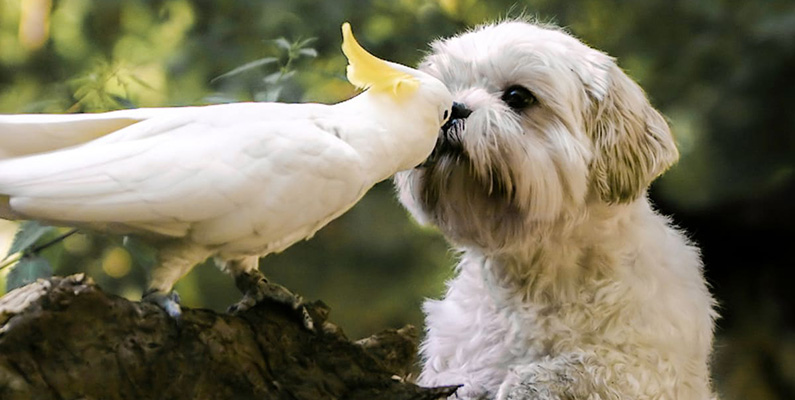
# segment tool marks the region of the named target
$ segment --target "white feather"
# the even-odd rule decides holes
[[[150,288],[165,294],[181,276],[207,257],[216,256],[231,262],[225,271],[248,274],[257,264],[255,257],[279,251],[309,236],[354,205],[371,186],[399,171],[415,167],[429,156],[436,142],[439,129],[452,112],[452,95],[438,79],[418,70],[377,59],[358,46],[347,23],[343,27],[343,51],[350,63],[348,76],[357,86],[371,88],[360,95],[336,105],[307,104],[241,103],[209,106],[126,110],[100,114],[0,116],[0,218],[40,219],[53,224],[80,226],[108,232],[142,233],[161,241],[160,261],[151,274]]]
[[[305,104],[243,103],[210,106],[128,110],[102,114],[67,116],[39,115],[0,116],[0,155],[15,157],[0,160],[0,217],[44,220],[52,224],[81,226],[103,231],[146,234],[157,237],[177,238],[181,249],[166,251],[186,260],[162,262],[173,272],[157,273],[169,282],[154,282],[156,289],[168,290],[185,269],[211,254],[231,259],[280,251],[300,240],[310,237],[320,228],[352,207],[371,186],[400,170],[413,167],[427,157],[435,144],[437,133],[452,103],[450,92],[438,81],[429,77],[414,97],[395,103],[387,95],[366,93],[336,105]]]

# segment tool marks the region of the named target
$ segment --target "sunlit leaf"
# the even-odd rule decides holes
[[[261,66],[273,63],[279,60],[274,57],[266,57],[253,61],[249,62],[238,67],[230,71],[216,77],[211,80],[211,84],[212,83],[218,80],[228,78]]]
[[[6,278],[6,292],[16,288],[24,286],[35,281],[40,278],[48,278],[52,276],[52,268],[49,263],[45,258],[38,256],[25,256],[15,265]]]
[[[133,261],[130,251],[122,247],[117,246],[106,250],[101,261],[101,267],[104,273],[113,278],[119,279],[124,277],[130,272]]]
[[[8,253],[4,258],[5,260],[9,256],[18,252],[26,250],[36,243],[42,236],[54,230],[55,228],[43,225],[35,221],[24,221],[21,225],[15,236]]]
[[[128,78],[145,88],[152,90],[155,90],[152,86],[145,81],[140,78],[136,76],[131,74]]]

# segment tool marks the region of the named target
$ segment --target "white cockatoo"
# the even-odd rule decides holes
[[[239,306],[249,307],[267,295],[299,307],[300,299],[279,286],[267,282],[258,269],[258,257],[281,251],[312,234],[353,206],[375,183],[421,163],[433,150],[441,127],[453,112],[453,97],[440,81],[418,70],[376,58],[357,44],[348,22],[342,25],[342,50],[348,60],[347,77],[352,84],[366,91],[339,104],[238,103],[197,107],[145,108],[94,114],[52,115],[0,115],[0,216],[7,219],[33,219],[56,225],[146,237],[159,248],[159,264],[153,269],[146,299],[155,302],[176,318],[180,311],[171,287],[194,266],[212,256],[232,275],[245,295]]]

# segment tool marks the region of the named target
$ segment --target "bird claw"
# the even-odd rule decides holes
[[[251,272],[242,273],[236,277],[236,284],[244,293],[243,298],[237,303],[229,307],[228,312],[235,315],[247,310],[266,299],[288,306],[298,314],[302,321],[303,326],[308,330],[314,332],[314,322],[307,309],[304,301],[302,297],[293,293],[283,286],[274,283],[270,283],[259,271]]]
[[[165,293],[156,289],[149,289],[143,296],[141,300],[156,305],[166,312],[170,317],[179,322],[182,314],[180,304],[180,297],[176,291],[172,291],[169,293]]]

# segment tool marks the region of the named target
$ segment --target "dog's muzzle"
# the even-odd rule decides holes
[[[452,108],[450,118],[441,126],[435,147],[430,155],[418,168],[423,168],[432,165],[441,157],[448,154],[461,154],[463,151],[461,136],[463,132],[465,120],[472,112],[467,106],[461,103],[454,102]]]

